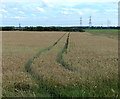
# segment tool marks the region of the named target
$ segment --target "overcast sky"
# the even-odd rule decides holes
[[[2,16],[2,24],[0,21],[0,26],[18,26],[19,22],[22,26],[79,26],[80,24],[80,17],[82,17],[82,24],[84,25],[88,25],[89,21],[89,17],[92,16],[92,25],[101,25],[106,26],[108,22],[111,25],[115,25],[115,27],[118,23],[118,1],[120,0],[2,0],[2,1],[0,4],[0,19]]]

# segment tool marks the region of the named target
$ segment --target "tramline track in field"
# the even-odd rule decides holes
[[[60,66],[62,66],[66,69],[67,69],[72,72],[75,72],[77,70],[75,69],[64,61],[63,56],[64,53],[67,53],[67,51],[69,43],[70,33],[69,33],[67,37],[66,43],[65,44],[58,54],[57,57],[56,61],[60,64],[62,65]]]
[[[34,56],[30,59],[29,59],[25,65],[25,71],[27,72],[32,76],[39,86],[40,88],[42,86],[43,89],[48,91],[47,87],[45,84],[45,82],[43,80],[42,76],[40,76],[36,73],[33,71],[32,72],[31,65],[33,64],[34,60],[38,58],[39,56],[40,58],[40,55],[46,52],[51,50],[53,47],[57,45],[60,40],[64,37],[66,33],[64,34],[52,45],[48,47],[43,49],[44,50],[41,50]],[[48,93],[50,93],[52,97],[53,96],[59,96],[54,93],[56,92],[53,92],[49,91]]]

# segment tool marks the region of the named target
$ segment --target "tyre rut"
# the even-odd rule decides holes
[[[67,53],[67,51],[69,43],[70,33],[68,33],[67,39],[65,44],[58,54],[56,60],[60,65],[61,63],[61,67],[62,66],[66,69],[72,72],[78,71],[77,70],[64,61],[63,56],[64,53]]]
[[[52,45],[48,47],[43,49],[44,50],[41,50],[34,56],[26,62],[25,67],[25,71],[32,76],[32,77],[36,82],[38,85],[40,89],[41,85],[43,90],[48,92],[51,96],[57,96],[59,95],[54,92],[49,90],[48,90],[47,86],[43,80],[43,79],[42,75],[41,77],[33,71],[32,72],[31,66],[35,59],[39,57],[40,57],[41,54],[51,50],[53,47],[57,45],[60,40],[64,37],[66,33],[64,34]]]

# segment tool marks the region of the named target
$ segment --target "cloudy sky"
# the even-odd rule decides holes
[[[79,26],[80,24],[80,17],[82,17],[82,24],[84,25],[88,25],[89,21],[89,17],[92,16],[92,25],[97,26],[95,25],[100,25],[107,26],[108,22],[111,25],[115,25],[115,27],[118,23],[118,1],[120,0],[2,0],[0,4],[0,19],[2,19],[2,21],[0,21],[0,26],[18,26],[19,22],[22,26]]]

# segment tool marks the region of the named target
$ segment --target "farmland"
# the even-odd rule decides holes
[[[2,70],[3,72],[3,97],[118,97],[118,67],[118,42],[116,34],[111,37],[107,36],[114,33],[103,33],[102,37],[99,32],[87,30],[87,32],[44,32],[12,31],[5,31],[2,33],[3,37],[3,48],[2,46],[3,54],[2,58],[3,62]],[[92,35],[96,33],[98,35]]]
[[[86,32],[88,32],[94,35],[104,36],[110,38],[114,39],[118,39],[118,29],[86,29]]]

